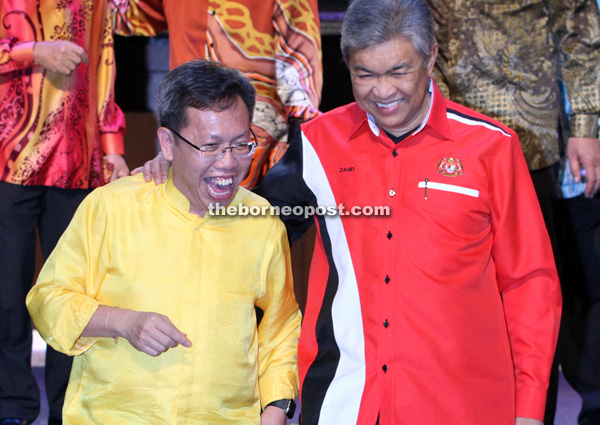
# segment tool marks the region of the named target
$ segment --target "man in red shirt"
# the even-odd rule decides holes
[[[517,135],[503,124],[445,99],[430,78],[437,54],[431,14],[423,0],[377,1],[355,0],[348,10],[342,31],[342,52],[350,70],[355,102],[301,125],[302,133],[291,145],[285,157],[269,173],[259,192],[276,205],[326,206],[343,204],[347,210],[355,207],[390,206],[391,216],[318,216],[314,218],[282,216],[294,241],[315,220],[318,228],[299,350],[299,366],[303,424],[434,424],[541,424],[560,315],[560,291],[549,240]]]

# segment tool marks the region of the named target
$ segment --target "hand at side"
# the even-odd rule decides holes
[[[176,346],[181,345],[187,348],[191,347],[191,342],[183,332],[179,331],[166,315],[150,312],[144,312],[105,306],[99,306],[81,336],[88,337],[122,337],[126,339],[138,350],[152,356],[157,356]]]

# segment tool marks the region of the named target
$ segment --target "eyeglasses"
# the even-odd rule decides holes
[[[200,155],[203,160],[207,162],[214,162],[218,161],[224,157],[226,150],[230,150],[234,157],[241,158],[250,157],[255,151],[258,144],[257,139],[251,128],[250,129],[254,142],[234,143],[230,146],[223,146],[217,143],[210,143],[199,146],[193,144],[173,129],[168,129],[188,145],[200,152]]]

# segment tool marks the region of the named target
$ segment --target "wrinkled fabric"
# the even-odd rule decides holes
[[[555,164],[560,158],[559,144],[560,130],[558,126],[563,119],[560,80],[564,81],[572,107],[570,129],[570,137],[597,137],[600,108],[600,16],[596,0],[524,0],[502,1],[468,0],[428,0],[434,14],[439,51],[435,72],[435,79],[444,95],[457,102],[499,120],[513,129],[518,134],[530,170],[537,170]]]
[[[74,0],[67,2],[56,0],[25,1],[21,0],[2,0],[0,17],[0,95],[0,181],[23,185],[40,185],[71,189],[95,188],[107,183],[111,171],[104,164],[104,154],[124,154],[123,137],[125,127],[124,116],[114,101],[113,89],[116,72],[113,47],[112,24],[112,10],[107,0]],[[70,41],[84,48],[89,58],[89,64],[82,63],[68,76],[47,70],[34,63],[33,52],[34,41]]]
[[[296,351],[301,317],[293,293],[288,242],[283,224],[276,217],[199,217],[189,213],[189,201],[176,189],[171,180],[157,187],[136,176],[123,179],[96,190],[82,203],[72,222],[40,273],[40,277],[28,296],[27,303],[33,320],[42,337],[53,347],[75,357],[63,414],[65,424],[223,424],[260,424],[260,409],[273,400],[297,397]],[[192,348],[177,346],[155,358],[139,352],[125,339],[79,337],[100,304],[163,314],[192,341]],[[250,206],[268,205],[264,200],[241,188],[232,203]],[[258,327],[255,306],[265,312]]]
[[[355,424],[372,425],[378,420],[385,425],[441,424],[446,425],[514,425],[516,416],[542,419],[560,319],[561,293],[549,239],[517,135],[503,124],[445,99],[432,82],[432,105],[424,123],[396,145],[355,102],[336,109],[301,125],[302,135],[293,140],[286,156],[270,171],[258,192],[276,206],[345,207],[339,215],[282,216],[292,240],[297,240],[310,224],[317,223],[317,234],[298,353],[303,425]],[[374,214],[377,207],[388,207],[388,214]],[[364,215],[350,214],[357,206]]]
[[[319,115],[322,85],[321,42],[317,0],[117,0],[118,10],[116,28],[118,34],[151,36],[168,29],[170,46],[170,63],[171,69],[191,59],[209,59],[239,70],[251,81],[258,93],[252,125],[260,143],[254,156],[249,175],[241,185],[251,189],[285,151],[287,145],[277,142],[287,142],[289,119],[304,121]]]

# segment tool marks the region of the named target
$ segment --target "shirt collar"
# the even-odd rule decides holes
[[[172,167],[170,167],[168,177],[166,182],[164,185],[164,193],[169,203],[179,210],[189,215],[190,203],[188,199],[178,190],[174,184],[173,179],[173,174]]]

